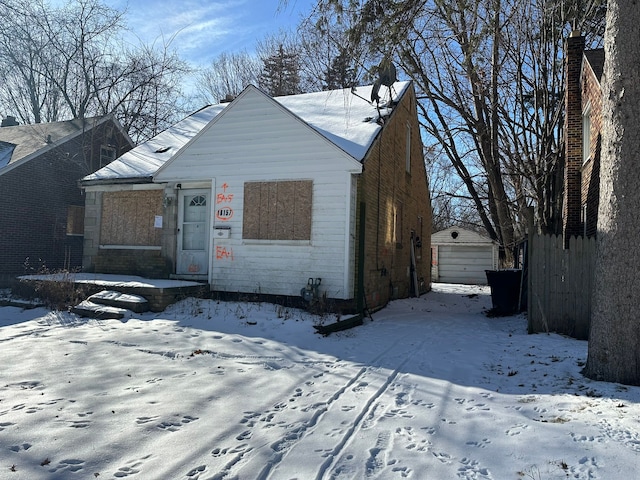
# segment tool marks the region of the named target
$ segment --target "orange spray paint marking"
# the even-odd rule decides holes
[[[233,249],[231,248],[227,248],[223,246],[216,246],[216,259],[221,260],[229,260],[233,261],[234,260]]]
[[[233,198],[233,194],[226,195],[221,193],[218,193],[216,199],[216,203],[228,203],[232,202]]]

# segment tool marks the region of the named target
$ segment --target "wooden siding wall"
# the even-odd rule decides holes
[[[528,320],[530,333],[553,332],[564,334],[580,339],[587,339],[589,332],[591,305],[591,293],[594,268],[596,239],[592,238],[570,237],[569,248],[565,250],[563,237],[551,235],[532,235],[529,245],[529,265]]]
[[[156,177],[159,182],[181,182],[183,191],[189,181],[211,180],[214,202],[211,228],[228,227],[229,238],[214,238],[211,247],[210,284],[213,291],[299,296],[309,278],[321,278],[321,293],[325,292],[329,298],[352,299],[354,294],[354,277],[351,263],[354,231],[350,229],[352,175],[359,173],[361,166],[304,124],[275,106],[261,95],[249,92],[246,101],[225,112],[210,131],[205,131],[170,165]],[[267,240],[243,238],[245,204],[245,186],[255,182],[288,182],[311,181],[311,234],[308,240]],[[220,208],[234,214],[224,216],[216,214]]]
[[[154,227],[155,215],[162,215],[162,190],[149,190],[147,191],[133,191],[105,192],[103,196],[101,229],[100,234],[100,244],[105,245],[150,246],[160,246],[162,229]]]

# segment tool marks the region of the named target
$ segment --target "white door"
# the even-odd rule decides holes
[[[175,273],[183,275],[207,275],[208,271],[209,216],[210,208],[210,190],[192,190],[188,189],[179,191],[178,203],[177,265]]]

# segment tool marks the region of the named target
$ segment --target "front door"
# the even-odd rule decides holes
[[[180,275],[207,275],[208,271],[209,216],[210,208],[210,190],[192,190],[179,190],[178,205],[177,262],[176,273]]]

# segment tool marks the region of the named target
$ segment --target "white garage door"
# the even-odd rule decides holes
[[[492,246],[472,246],[450,245],[440,245],[438,248],[438,282],[447,283],[474,284],[487,284],[487,280],[485,270],[491,270],[495,268],[493,262],[493,253]]]

